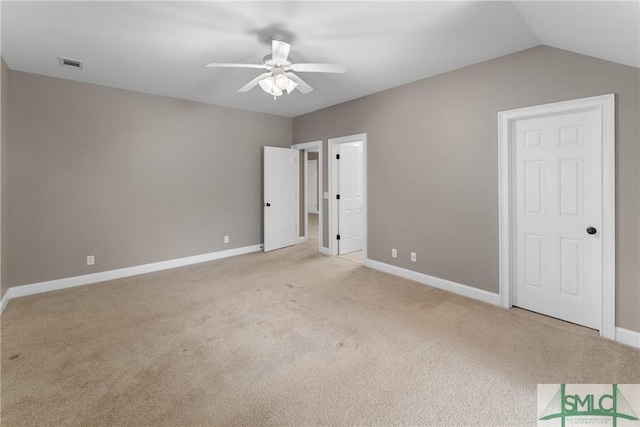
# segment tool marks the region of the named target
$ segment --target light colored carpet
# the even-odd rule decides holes
[[[361,249],[360,251],[356,251],[342,255],[341,256],[342,258],[356,262],[362,264],[363,259],[362,261],[363,254]]]
[[[601,338],[593,331],[517,309],[504,310],[363,267],[352,261],[317,254],[317,240],[311,239],[307,244],[269,253],[258,253],[93,285],[12,300],[2,316],[1,385],[2,425],[28,425],[294,425],[536,425],[536,383],[640,383],[640,351]]]

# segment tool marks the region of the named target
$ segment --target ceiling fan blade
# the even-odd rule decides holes
[[[290,79],[297,84],[296,89],[298,89],[301,93],[306,94],[312,91],[314,89],[296,75],[290,72],[286,72],[285,75]]]
[[[294,64],[291,67],[292,70],[298,72],[309,72],[332,73],[343,73],[347,70],[344,65],[336,64],[309,63],[308,63],[300,63]]]
[[[272,74],[269,72],[260,75],[255,78],[248,83],[244,86],[239,89],[238,92],[247,92],[257,85],[261,80],[267,77]]]
[[[290,51],[291,45],[285,42],[277,40],[272,40],[272,59],[281,62],[285,62],[287,59]]]
[[[263,69],[268,68],[263,64],[246,64],[224,63],[211,63],[206,65],[206,67],[211,68],[248,68]]]

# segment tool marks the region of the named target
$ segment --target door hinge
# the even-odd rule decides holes
[[[340,154],[336,154],[336,159],[339,160],[340,158]]]
[[[338,234],[336,238],[338,239],[336,240],[340,240],[340,235]]]
[[[336,197],[337,200],[340,200],[340,194],[337,194]]]

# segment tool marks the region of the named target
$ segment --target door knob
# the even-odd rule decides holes
[[[270,207],[271,206],[270,203],[265,203],[266,208],[267,207]]]
[[[597,233],[597,229],[593,227],[588,227],[586,230],[587,233],[591,235],[595,234]]]

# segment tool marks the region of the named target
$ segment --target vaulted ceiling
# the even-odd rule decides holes
[[[2,56],[11,69],[149,93],[292,117],[393,87],[543,44],[640,68],[640,10],[638,1],[617,2],[601,1],[540,1],[368,2],[280,1],[270,2],[23,2],[1,1]],[[300,74],[315,90],[305,95],[297,92],[274,99],[257,87],[247,93],[238,93],[239,88],[263,71],[254,69],[209,69],[204,66],[209,62],[261,63],[264,56],[270,53],[270,37],[279,34],[292,45],[290,56],[297,62],[327,62],[345,64],[346,74]],[[58,60],[60,56],[84,61],[82,71],[61,67]]]

